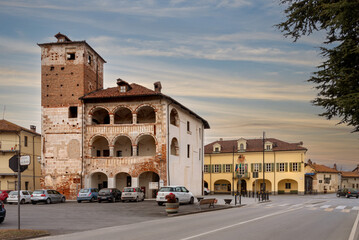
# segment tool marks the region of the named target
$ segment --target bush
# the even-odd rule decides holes
[[[298,194],[298,190],[292,190],[291,189],[290,194]]]
[[[284,194],[286,192],[283,190],[278,190],[278,194]]]

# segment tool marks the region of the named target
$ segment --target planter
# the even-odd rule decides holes
[[[169,214],[173,213],[177,213],[179,208],[179,203],[177,202],[175,203],[166,203],[166,212]]]

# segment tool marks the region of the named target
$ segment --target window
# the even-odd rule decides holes
[[[268,172],[272,172],[272,164],[270,163],[266,163],[265,166],[265,171]]]
[[[76,106],[70,106],[69,109],[69,118],[77,118],[78,114],[78,107]]]
[[[28,137],[26,136],[24,136],[24,146],[27,147],[28,145]]]
[[[285,170],[285,163],[279,163],[279,172],[284,172]]]
[[[190,146],[188,143],[187,148],[187,158],[190,158]]]
[[[253,164],[253,168],[252,171],[255,172],[259,172],[259,165],[260,164],[257,163]]]
[[[75,60],[75,53],[67,53],[67,54],[66,57],[67,55],[67,60]]]
[[[122,151],[120,150],[116,152],[116,156],[118,157],[122,157]]]
[[[92,56],[90,53],[88,56],[88,64],[91,65],[92,63]]]
[[[226,164],[225,167],[225,169],[224,169],[226,173],[230,173],[231,171],[231,164]]]
[[[204,171],[205,173],[209,173],[209,165],[204,165]]]
[[[122,93],[126,92],[126,86],[120,86],[120,92]]]
[[[220,148],[219,147],[215,147],[215,152],[220,152]]]
[[[297,172],[298,170],[298,163],[292,163],[292,171]]]
[[[271,146],[270,145],[266,145],[266,150],[271,150]]]
[[[103,156],[106,157],[110,156],[109,151],[110,150],[103,150]]]
[[[291,189],[291,183],[285,183],[285,189]]]
[[[191,122],[187,121],[187,132],[190,132],[190,123]]]
[[[319,180],[319,183],[322,183],[322,180]],[[345,187],[345,186],[344,185],[344,187]]]
[[[101,151],[99,150],[96,151],[96,156],[99,157],[101,156]]]
[[[244,146],[241,142],[240,147],[240,151],[243,151],[244,150]]]
[[[220,173],[221,171],[221,165],[217,164],[215,165],[214,166],[214,173]]]

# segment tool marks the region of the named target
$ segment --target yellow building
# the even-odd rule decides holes
[[[21,173],[21,189],[30,190],[34,190],[40,188],[41,166],[37,158],[41,156],[41,135],[36,132],[35,126],[31,126],[32,130],[21,127],[5,120],[0,120],[0,190],[13,190],[17,189],[17,174],[10,169],[9,164],[9,159],[19,153],[19,149],[21,148],[20,153],[21,156],[30,155],[30,164],[26,170]]]
[[[297,194],[304,194],[304,163],[307,149],[303,147],[303,143],[289,143],[273,138],[267,138],[263,143],[263,139],[246,139],[242,138],[238,140],[222,140],[211,143],[205,146],[204,179],[204,186],[208,188],[213,193],[228,193],[240,191],[243,193],[261,191],[263,187],[263,178],[265,183],[265,190],[274,194],[288,193]]]

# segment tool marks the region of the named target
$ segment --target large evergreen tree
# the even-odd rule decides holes
[[[315,31],[325,31],[326,35],[326,40],[321,48],[321,54],[324,58],[324,62],[318,66],[318,71],[314,73],[308,81],[316,84],[316,87],[319,91],[317,96],[313,101],[314,105],[323,107],[326,110],[320,115],[330,119],[336,116],[340,118],[340,123],[355,127],[353,132],[359,132],[359,0],[280,0],[281,4],[285,4],[288,7],[285,9],[286,21],[276,25],[284,34],[285,36],[292,37],[295,41],[303,35],[309,35]]]

